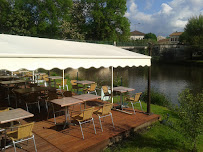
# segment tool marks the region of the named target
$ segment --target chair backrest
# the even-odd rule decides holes
[[[63,91],[63,96],[68,97],[72,97],[72,92],[70,91],[65,91],[64,93]]]
[[[64,79],[64,85],[68,84],[67,83],[67,79]],[[63,80],[62,80],[60,85],[63,86]]]
[[[94,111],[94,107],[90,107],[92,108],[85,109],[80,116],[84,118],[82,119],[85,120],[91,119]]]
[[[108,94],[108,86],[102,86],[102,89],[104,94]]]
[[[140,95],[141,97],[142,92],[138,93],[136,93],[134,99],[135,102],[139,101]]]
[[[58,99],[58,96],[56,92],[50,92],[52,91],[48,92],[48,100]]]
[[[1,107],[0,110],[0,112],[9,111],[9,108],[7,107]]]
[[[30,94],[26,96],[25,101],[25,102],[30,103],[38,101],[36,100],[39,99],[40,94],[38,93],[30,93]]]
[[[108,104],[104,104],[102,108],[102,115],[106,115],[110,113],[113,105],[112,103],[106,103]]]
[[[77,80],[72,80],[70,81],[72,86],[78,85],[77,84]]]
[[[29,87],[37,87],[39,85],[36,83],[31,83],[30,82]]]
[[[31,72],[27,72],[25,76],[33,76],[33,73]]]
[[[97,83],[94,83],[90,85],[90,91],[94,91],[96,89]]]
[[[34,124],[34,122],[26,124],[23,125],[20,125],[18,128],[18,134],[17,139],[21,139],[26,138],[32,136],[32,131]]]
[[[48,82],[49,80],[48,75],[43,75],[42,78],[44,81]]]

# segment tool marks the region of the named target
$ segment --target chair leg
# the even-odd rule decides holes
[[[28,104],[26,102],[26,108],[29,113],[28,107]]]
[[[115,128],[113,120],[112,113],[110,113],[113,126],[113,128]]]
[[[81,130],[81,132],[84,140],[84,136],[81,123],[79,121],[79,123]]]
[[[132,101],[131,103],[132,107],[134,112],[134,114],[136,114],[135,111],[134,106]]]
[[[40,105],[39,101],[37,102],[38,106],[39,114],[40,112]]]
[[[140,105],[142,111],[143,111],[140,99],[139,101]]]
[[[35,149],[35,152],[37,152],[37,149],[34,136],[33,134],[33,141]]]
[[[45,105],[48,113],[48,104],[46,100],[45,103]]]
[[[99,115],[99,120],[102,132],[103,132],[103,130],[101,120],[100,116]]]
[[[16,146],[14,141],[13,140],[14,151],[16,152]]]
[[[56,125],[56,121],[54,108],[53,103],[52,105],[54,118],[54,122]]]
[[[96,135],[96,130],[94,122],[94,118],[92,118],[94,129]]]

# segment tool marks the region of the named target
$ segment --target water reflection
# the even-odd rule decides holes
[[[183,90],[187,88],[189,88],[195,91],[195,92],[199,92],[202,90],[203,86],[202,77],[203,79],[203,68],[199,67],[186,66],[168,65],[158,65],[154,64],[153,66],[152,64],[152,77],[151,86],[156,90],[165,94],[171,101],[173,103],[177,104],[178,96],[179,93]],[[123,86],[127,86],[135,89],[134,93],[136,92],[145,91],[147,87],[148,76],[147,74],[148,68],[146,67],[136,67],[128,68],[130,67],[123,68],[119,67],[114,69],[114,85],[118,85],[123,84]],[[103,68],[95,69],[96,68],[86,69],[82,69],[82,68],[78,70],[79,74],[79,78],[82,79],[92,80],[96,82],[100,85],[111,85],[111,69],[107,68],[107,69]],[[72,71],[68,70],[67,70],[68,73]],[[122,78],[122,83],[121,81]]]

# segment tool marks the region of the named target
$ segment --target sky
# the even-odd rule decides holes
[[[189,18],[196,16],[203,15],[203,0],[127,0],[127,11],[125,15],[129,20],[131,25],[130,27],[131,31],[137,30],[144,33],[150,33],[150,32],[155,34],[158,36],[168,36],[172,33],[177,31],[179,32],[183,32],[184,28],[187,23]]]

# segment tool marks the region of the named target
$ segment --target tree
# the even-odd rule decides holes
[[[7,21],[7,17],[10,11],[9,6],[9,4],[7,0],[0,0],[0,33],[4,33],[5,31],[6,26],[5,28],[5,22]]]
[[[72,5],[72,1],[70,0],[50,0],[42,1],[40,0],[35,3],[36,8],[35,9],[36,14],[35,17],[35,23],[37,27],[37,31],[38,35],[45,37],[54,38],[61,38],[61,34],[62,32],[60,28],[63,23],[63,21],[67,21],[66,22],[70,21],[70,9]]]
[[[78,30],[79,32],[77,24],[64,21],[63,22],[61,26],[62,34],[62,38],[65,39],[81,40],[84,40],[84,35],[79,33]]]
[[[145,33],[144,39],[148,39],[149,41],[149,39],[152,40],[157,41],[157,38],[155,34],[151,33],[147,33],[146,35]]]
[[[193,17],[189,19],[187,24],[186,25],[184,29],[184,33],[180,36],[180,41],[183,43],[190,45],[191,48],[190,49],[192,54],[199,52],[203,52],[203,15],[199,15],[198,17]],[[202,54],[203,56],[203,53]]]
[[[29,18],[26,15],[25,11],[23,10],[19,10],[14,8],[14,9],[11,10],[10,14],[8,14],[7,19],[5,26],[5,28],[9,34],[25,35],[29,35],[30,33],[28,29],[28,22]]]
[[[72,6],[72,0],[17,0],[0,0],[0,19],[1,23],[0,27],[2,32],[13,34],[26,35],[43,37],[56,38],[61,38],[62,32],[60,28],[63,23],[63,21],[67,22],[70,21],[71,16],[70,14],[70,10]]]
[[[111,41],[122,40],[127,40],[130,33],[130,25],[128,19],[124,16],[127,9],[126,6],[126,0],[99,0],[101,1],[95,0],[86,0],[87,10],[86,16],[87,32],[87,37],[88,39],[99,40],[107,40]]]
[[[179,100],[180,106],[178,110],[178,115],[180,119],[179,123],[180,125],[181,132],[185,135],[186,138],[190,140],[193,148],[192,147],[192,151],[197,151],[196,146],[196,145],[199,135],[201,135],[203,130],[203,91],[200,93],[196,95],[193,95],[191,91],[192,90],[184,90],[179,96]]]
[[[69,22],[65,21],[62,21],[62,25],[61,28],[63,39],[78,39],[82,40],[85,39],[86,31],[86,13],[85,13],[87,9],[86,7],[87,5],[83,2],[85,1],[76,0],[74,1],[73,2],[73,7],[72,7],[70,12],[71,14],[71,18]]]

